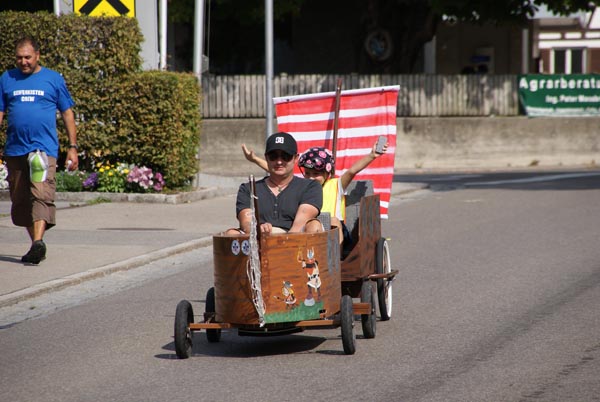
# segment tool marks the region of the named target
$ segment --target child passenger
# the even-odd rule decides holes
[[[331,217],[331,224],[338,227],[340,235],[340,243],[346,242],[346,247],[351,240],[350,234],[344,223],[345,215],[345,192],[348,186],[355,176],[377,158],[388,150],[386,143],[381,153],[376,153],[376,142],[369,153],[357,161],[340,177],[331,177],[334,170],[335,162],[331,152],[327,149],[322,147],[313,147],[305,151],[300,157],[298,161],[298,165],[304,177],[309,179],[318,181],[321,185],[323,189],[323,204],[321,212],[328,212]],[[247,160],[254,163],[266,171],[267,167],[266,161],[258,156],[243,144],[242,149]]]

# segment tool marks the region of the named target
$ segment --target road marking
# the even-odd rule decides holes
[[[429,181],[453,181],[468,178],[482,177],[482,174],[459,174],[457,175],[453,175],[436,178],[433,178]]]
[[[529,183],[551,181],[569,179],[574,178],[585,177],[600,176],[600,172],[587,172],[583,173],[574,173],[551,175],[544,175],[525,178],[519,179],[503,180],[483,182],[477,182],[465,183],[465,187],[474,186],[490,186],[504,184],[510,184]]]

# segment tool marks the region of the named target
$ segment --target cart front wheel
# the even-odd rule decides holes
[[[208,291],[206,297],[205,312],[210,313],[215,313],[215,291],[213,286]],[[219,342],[221,337],[221,329],[207,329],[206,332],[207,341],[213,343]]]
[[[343,295],[341,301],[341,312],[340,312],[342,343],[343,341],[343,347],[345,354],[354,354],[356,350],[356,346],[355,343],[356,339],[354,331],[354,327],[353,304],[352,299],[350,295]]]
[[[181,359],[185,359],[190,357],[192,353],[193,339],[193,335],[190,329],[189,324],[193,322],[193,310],[191,305],[187,300],[183,300],[178,303],[175,314],[174,335],[175,348],[177,357]]]
[[[375,296],[374,291],[372,285],[370,281],[364,281],[362,285],[361,292],[361,303],[370,303],[371,306],[369,314],[361,314],[361,319],[363,334],[366,339],[375,338],[376,332],[376,319]]]
[[[381,279],[377,279],[377,288],[379,308],[382,322],[391,319],[392,309],[392,279],[383,278]],[[391,264],[389,248],[387,240],[384,238],[380,238],[377,245],[377,252],[376,269],[378,274],[387,274],[391,272]]]

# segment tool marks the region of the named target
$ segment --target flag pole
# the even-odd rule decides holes
[[[335,100],[334,123],[333,130],[332,153],[335,162],[336,160],[337,142],[339,119],[340,107],[340,103],[342,83],[342,79],[338,78],[336,89]],[[335,163],[331,175],[334,176],[335,172]]]

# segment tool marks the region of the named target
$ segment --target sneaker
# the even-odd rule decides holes
[[[30,249],[21,259],[22,262],[37,265],[46,258],[46,244],[41,240],[37,240],[39,241],[34,241]]]

